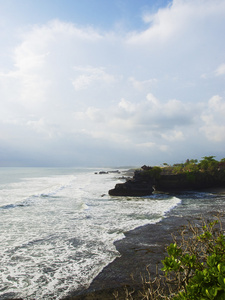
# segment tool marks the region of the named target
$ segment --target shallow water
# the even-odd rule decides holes
[[[82,169],[0,168],[0,237],[1,241],[0,248],[0,299],[19,297],[26,299],[59,299],[66,295],[72,290],[87,286],[103,267],[113,260],[119,254],[116,250],[113,242],[124,237],[124,232],[145,224],[158,222],[167,212],[181,203],[180,197],[159,194],[141,198],[125,197],[110,197],[107,193],[119,180],[115,174],[94,175],[95,169]]]

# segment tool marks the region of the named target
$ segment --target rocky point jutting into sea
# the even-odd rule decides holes
[[[127,170],[112,171],[103,169],[98,176],[94,174],[93,169],[78,169],[20,168],[6,169],[2,168],[0,173],[1,177],[0,188],[0,232],[1,240],[0,249],[1,255],[0,290],[0,299],[64,299],[105,299],[114,299],[113,292],[119,290],[123,295],[118,299],[125,299],[124,285],[137,290],[142,287],[141,277],[149,274],[145,272],[148,265],[153,276],[157,265],[166,255],[165,249],[172,240],[171,233],[179,234],[179,230],[190,221],[201,221],[201,214],[210,219],[216,214],[224,211],[225,194],[218,193],[218,188],[213,191],[183,191],[166,193],[152,192],[152,187],[148,184],[147,196],[136,197],[131,196],[125,197],[107,195],[107,191],[111,189],[116,183],[123,182],[129,176],[133,177],[134,173],[128,175]],[[219,183],[225,172],[223,164],[215,163],[208,159],[208,166],[191,162],[176,166],[154,167],[140,169],[131,181],[145,173],[147,182],[151,173],[157,181],[162,174],[175,175],[182,172],[193,181],[201,168],[202,178],[208,178],[209,184],[212,172]],[[156,188],[156,182],[152,185]]]
[[[162,261],[166,254],[166,247],[173,241],[172,234],[178,235],[190,221],[198,226],[202,226],[202,216],[207,220],[211,220],[219,214],[221,215],[221,222],[225,224],[225,219],[222,214],[225,212],[225,175],[224,163],[209,164],[204,166],[205,161],[211,161],[210,157],[209,159],[204,159],[202,164],[193,163],[188,161],[184,164],[171,167],[167,166],[164,168],[143,166],[141,169],[134,172],[133,178],[128,178],[125,183],[117,184],[115,188],[109,191],[109,195],[113,195],[112,199],[118,200],[122,208],[124,202],[134,198],[131,196],[141,196],[136,198],[136,202],[143,203],[148,199],[150,199],[149,205],[153,205],[155,197],[161,197],[161,202],[167,201],[172,197],[180,200],[180,203],[166,213],[161,220],[161,221],[153,224],[147,223],[130,231],[124,232],[125,238],[113,242],[120,255],[103,269],[92,282],[86,290],[76,290],[70,296],[64,299],[84,300],[127,299],[126,294],[125,287],[132,292],[132,299],[144,299],[138,291],[142,291],[144,276],[148,281],[149,270],[153,279],[156,274],[156,267],[158,264],[158,270],[161,274]],[[169,193],[153,193],[153,186],[155,191],[164,191]],[[117,196],[124,196],[119,200]],[[207,167],[211,167],[214,165],[215,169]],[[179,175],[175,173],[179,171]],[[114,295],[118,295],[117,299]]]
[[[125,183],[117,183],[114,189],[109,190],[109,195],[116,196],[142,196],[151,195],[153,191],[164,192],[172,192],[194,190],[200,190],[210,188],[225,188],[225,161],[217,162],[213,157],[209,157],[205,157],[198,165],[196,160],[187,160],[185,164],[175,164],[173,167],[167,166],[163,168],[147,166],[142,166],[140,170],[136,170],[132,179],[129,178]]]

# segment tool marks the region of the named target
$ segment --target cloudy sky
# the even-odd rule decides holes
[[[145,164],[155,165],[165,162],[170,163],[183,162],[188,158],[201,159],[202,156],[215,155],[218,160],[225,156],[225,0],[219,0],[64,0],[0,0],[0,162],[0,166],[137,166]]]

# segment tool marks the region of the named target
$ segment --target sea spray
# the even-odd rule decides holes
[[[0,236],[1,240],[0,249],[1,256],[0,269],[0,299],[6,299],[12,297],[20,297],[24,299],[60,299],[72,290],[86,287],[103,267],[119,255],[115,248],[113,242],[124,237],[124,232],[146,224],[158,222],[167,212],[182,201],[178,198],[162,194],[160,194],[137,198],[131,197],[111,197],[107,195],[108,190],[114,186],[116,182],[120,182],[117,174],[94,174],[95,169],[46,169],[38,168],[10,169],[5,168],[0,170],[2,180],[0,184]]]

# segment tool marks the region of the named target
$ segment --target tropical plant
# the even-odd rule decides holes
[[[163,266],[162,271],[164,273],[153,278],[152,279],[149,272],[149,278],[143,278],[143,289],[137,290],[133,289],[127,290],[123,299],[130,300],[136,299],[157,300],[165,299],[184,300],[220,300],[225,299],[225,237],[219,217],[211,222],[206,222],[202,219],[202,225],[190,223],[187,227],[182,230],[181,234],[173,238],[174,241],[167,248],[167,256],[162,260]],[[114,294],[116,299],[122,299],[117,296]]]
[[[200,233],[198,228],[191,226],[193,235],[191,239],[186,240],[183,235],[179,246],[176,241],[170,245],[167,250],[169,255],[163,260],[163,270],[168,277],[168,281],[172,284],[176,286],[177,292],[175,291],[172,298],[177,300],[202,299],[225,299],[225,237],[222,229],[217,226],[216,225],[220,222],[217,220],[205,225],[202,228],[202,232]]]

